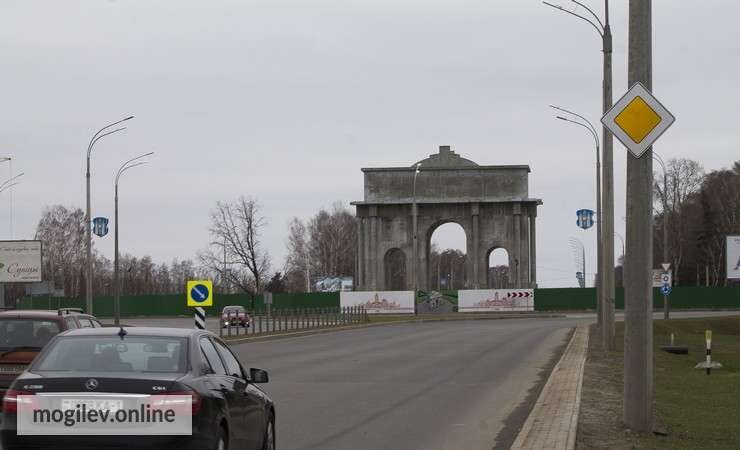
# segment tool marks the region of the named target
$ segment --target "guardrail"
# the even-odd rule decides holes
[[[248,318],[235,312],[229,314],[225,317],[219,316],[220,336],[225,337],[245,335],[261,335],[324,328],[338,327],[353,324],[359,324],[369,322],[368,313],[363,307],[336,307],[332,308],[308,308],[275,310],[268,313],[264,312],[250,314]]]

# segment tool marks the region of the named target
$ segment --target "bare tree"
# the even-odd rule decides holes
[[[357,226],[355,217],[341,203],[337,202],[330,213],[322,209],[310,220],[308,225],[311,272],[319,276],[354,276],[357,239]]]
[[[218,202],[211,214],[211,224],[210,228],[211,242],[208,249],[199,254],[199,259],[203,267],[216,274],[221,280],[237,287],[252,298],[252,303],[257,295],[261,293],[270,269],[270,261],[268,253],[262,248],[260,237],[262,230],[266,225],[266,219],[260,215],[257,200],[241,197],[233,202]]]
[[[44,272],[53,284],[64,289],[66,294],[74,296],[83,294],[82,289],[84,285],[84,274],[82,270],[85,254],[84,250],[85,214],[80,208],[69,209],[61,205],[54,205],[43,212],[36,231],[36,238],[42,241],[44,249]]]
[[[306,226],[297,218],[293,218],[289,224],[289,234],[286,243],[287,255],[284,267],[284,277],[286,288],[289,292],[302,292],[310,290],[309,249]]]
[[[665,176],[655,175],[654,193],[657,209],[660,213],[657,221],[662,230],[663,222],[667,220],[668,234],[668,254],[671,260],[674,273],[674,281],[678,284],[680,280],[679,275],[685,255],[693,244],[688,238],[688,223],[685,212],[688,200],[700,190],[704,179],[704,170],[697,161],[683,159],[672,159],[667,162]],[[661,250],[663,243],[662,234],[659,234],[660,238],[654,240]],[[660,256],[663,251],[654,253]]]

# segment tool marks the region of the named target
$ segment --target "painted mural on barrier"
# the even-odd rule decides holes
[[[514,311],[520,312],[529,311],[534,311],[534,289],[488,289],[486,290],[462,290],[458,291],[458,312],[465,312]]]
[[[368,291],[366,292],[340,292],[340,303],[341,307],[355,307],[359,306],[364,307],[369,314],[414,314],[414,295],[413,291]]]

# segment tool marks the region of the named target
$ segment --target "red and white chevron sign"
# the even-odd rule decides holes
[[[507,293],[507,297],[512,298],[528,298],[534,295],[531,291],[516,291],[514,292],[509,292]]]

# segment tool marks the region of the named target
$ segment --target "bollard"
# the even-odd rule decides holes
[[[705,333],[706,347],[706,374],[709,375],[711,374],[711,349],[712,331],[707,329]]]

